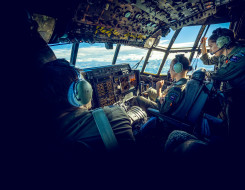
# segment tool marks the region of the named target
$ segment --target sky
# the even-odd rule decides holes
[[[113,49],[106,49],[104,44],[102,43],[89,44],[85,43],[80,43],[76,63],[76,67],[81,68],[86,68],[107,65],[111,64],[112,62],[116,46],[114,43]],[[134,47],[121,45],[120,51],[117,60],[116,64],[121,63],[129,63],[132,68],[136,64],[144,57],[139,66],[138,69],[141,69],[145,58],[148,51],[147,49],[138,48]],[[192,47],[194,43],[197,34],[201,26],[189,26],[183,28],[178,36],[175,41],[173,48],[184,47]],[[144,72],[157,73],[159,67],[162,61],[164,54],[163,52],[153,51],[149,59],[148,63]],[[68,44],[64,45],[52,46],[51,47],[58,58],[64,58],[70,62],[70,59],[72,44]],[[169,34],[165,37],[162,37],[158,46],[167,47],[174,33],[175,32],[171,30]],[[207,33],[206,37],[209,37],[212,33],[213,30],[219,27],[225,28],[229,28],[229,23],[222,24],[211,25]],[[167,60],[161,73],[165,75],[169,68],[170,61],[175,57],[175,53],[170,53]],[[196,60],[196,55],[194,55],[193,62],[197,63],[198,67],[204,67],[209,70],[213,70],[213,66],[204,66],[198,57]],[[190,53],[185,53],[186,56],[189,57]]]

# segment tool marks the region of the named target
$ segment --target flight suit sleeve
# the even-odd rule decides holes
[[[172,87],[172,85],[168,86],[161,94],[161,97],[158,97],[156,99],[157,106],[160,111],[162,104],[161,106],[160,99],[162,97],[165,97],[168,92]]]
[[[156,89],[150,88],[148,91],[148,96],[150,100],[155,101],[156,101],[157,97],[157,90]]]
[[[162,94],[160,95],[165,96],[169,90],[172,86],[168,86],[162,93]]]
[[[204,65],[217,65],[219,62],[219,57],[218,56],[214,56],[210,58],[207,53],[203,55],[199,58],[202,60],[202,61]]]
[[[245,71],[245,52],[239,52],[231,57],[227,64],[225,62],[214,74],[213,72],[212,77],[214,80],[223,81],[227,81],[231,80],[235,78],[242,73],[244,73]]]

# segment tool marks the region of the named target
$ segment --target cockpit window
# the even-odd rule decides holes
[[[76,61],[76,67],[81,68],[97,67],[100,66],[111,65],[112,63],[113,58],[116,46],[117,45],[113,45],[113,49],[106,49],[104,43],[93,43],[95,44],[80,43]]]
[[[121,45],[119,53],[117,59],[116,64],[125,63],[129,63],[130,67],[134,69],[137,67],[137,69],[141,70],[144,63],[144,61],[148,51],[148,49],[139,48],[128,46]],[[138,65],[138,67],[136,66]]]
[[[199,55],[198,56],[196,51],[193,57],[192,62],[193,63],[191,63],[193,67],[193,69],[195,69],[204,68],[209,71],[213,71],[214,69],[214,65],[204,65],[202,61],[200,60],[201,54]],[[220,27],[222,28],[226,28],[230,29],[229,28],[230,23],[222,23],[220,24],[216,24],[210,25],[209,29],[206,35],[204,36],[208,38],[212,35],[212,32],[216,29]],[[208,40],[206,40],[206,45],[207,49],[209,49],[208,42]],[[213,56],[209,54],[210,58],[211,57]]]
[[[172,47],[173,48],[180,48],[193,47],[195,41],[199,31],[201,27],[202,26],[185,26],[187,27],[183,27],[176,39]]]
[[[76,62],[76,67],[81,68],[96,67],[98,66],[111,65],[116,48],[116,44],[113,45],[113,49],[106,49],[104,43],[86,44],[88,43],[80,43],[77,57]],[[140,48],[129,46],[121,45],[119,53],[117,59],[116,64],[123,63],[129,63],[132,68],[136,68],[141,70],[145,60],[148,50],[149,49]],[[190,54],[189,50],[191,50],[201,26],[188,26],[183,28],[172,46],[171,50],[188,50],[183,54],[189,58]],[[148,61],[144,72],[156,74],[158,71],[163,58],[165,54],[164,52],[157,51],[153,49]],[[54,45],[50,44],[51,49],[53,50],[57,58],[63,58],[69,61],[71,56],[72,44],[56,44]],[[170,29],[170,33],[166,37],[162,37],[160,42],[156,48],[162,49],[166,49],[175,31]],[[193,66],[198,68],[203,67],[209,70],[213,70],[214,66],[208,66],[204,65],[200,59],[201,54],[198,57],[196,52],[193,57],[192,64]],[[174,58],[176,53],[170,53],[168,56],[161,73],[165,75],[168,71],[171,60]],[[225,28],[229,28],[229,23],[223,23],[221,24],[217,24],[211,25],[206,35],[208,38],[212,33],[212,31],[219,27]],[[207,43],[208,50],[209,48]]]
[[[154,51],[154,49],[151,53],[150,58],[149,56],[148,62],[147,64],[144,72],[149,73],[156,74],[158,71],[160,64],[161,64],[165,53],[164,52]]]
[[[55,54],[57,58],[63,58],[67,60],[68,61],[70,61],[71,52],[72,46],[72,44],[51,44],[49,45],[51,49],[52,49]]]
[[[175,56],[177,54],[184,54],[188,59],[190,56],[190,51],[193,46],[201,26],[188,26],[183,28],[177,37],[171,49],[172,50],[186,50],[186,52],[170,53],[168,56],[163,68],[161,72],[161,74],[166,75],[170,65],[171,61]],[[191,65],[193,66],[193,70],[194,69],[204,68],[209,71],[215,70],[213,65],[204,65],[202,61],[200,59],[201,54],[197,56],[197,52],[196,51],[193,57]],[[223,23],[221,24],[216,24],[210,25],[209,29],[206,35],[204,36],[208,37],[211,36],[213,30],[220,27],[223,28],[229,28],[229,23]],[[147,68],[149,70],[153,70],[154,67],[154,69],[153,73],[157,73],[154,71],[159,70],[155,68],[161,64],[158,63],[162,61],[158,61],[154,66],[146,66],[145,72],[147,72]],[[171,31],[169,35],[173,36],[173,31]],[[171,39],[167,42],[167,37],[164,43],[168,43]],[[207,48],[209,48],[208,45],[207,43]],[[151,60],[152,58],[148,59]],[[161,43],[162,42],[158,43],[161,44]]]
[[[193,59],[191,65],[192,63],[193,69],[197,69],[204,68],[208,71],[213,71],[214,69],[214,65],[204,65],[200,58],[201,54],[197,59],[197,51],[194,55]]]
[[[189,27],[184,27],[176,39],[171,49],[175,49],[190,48],[193,46],[196,39],[196,37],[201,27],[202,26],[191,26]],[[162,61],[163,57],[165,53],[163,52],[152,51],[152,54],[148,61],[148,63],[144,72],[156,74]],[[177,53],[170,53],[168,56],[163,68],[161,72],[161,74],[167,74],[168,69],[172,59],[174,58]],[[168,47],[168,45],[172,37],[173,37],[174,31],[170,30],[172,31],[164,38],[162,38],[158,46],[163,47]],[[189,58],[190,54],[191,53],[182,53],[180,54],[185,54],[185,56]]]
[[[167,35],[166,37],[161,37],[159,44],[158,43],[157,48],[163,48],[161,47],[166,48],[167,48],[171,39],[172,38],[174,33],[175,33],[175,30],[174,32],[171,28],[170,31]]]
[[[208,38],[212,35],[212,32],[216,29],[220,27],[221,28],[225,28],[229,29],[230,22],[229,24],[229,22],[227,23],[216,24],[210,25],[210,26],[208,31],[206,35],[207,39]],[[206,44],[207,48],[209,48],[208,45],[208,40],[206,40]]]

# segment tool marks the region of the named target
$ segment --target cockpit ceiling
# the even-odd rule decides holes
[[[183,27],[189,25],[208,24],[212,23],[232,21],[232,17],[227,13],[231,12],[230,7],[235,6],[238,1],[220,0],[177,0],[173,1],[169,0],[88,0],[69,0],[66,5],[63,1],[55,0],[51,3],[46,0],[42,1],[37,0],[30,7],[33,13],[49,16],[55,18],[55,28],[54,26],[52,37],[50,37],[49,43],[66,42],[71,42],[106,43],[116,44],[117,43],[143,47],[148,38],[153,37],[166,36],[171,29],[175,30]]]

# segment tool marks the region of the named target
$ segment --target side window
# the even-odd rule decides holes
[[[189,26],[182,28],[182,29],[176,39],[171,49],[172,50],[183,50],[184,48],[188,48],[189,50],[193,46],[201,26]],[[176,54],[184,54],[185,56],[185,57],[189,58],[190,54],[190,52],[180,52],[176,53],[170,53],[168,56],[163,68],[161,72],[162,75],[166,75],[168,70],[169,70],[171,62],[175,57]]]
[[[198,26],[189,26],[183,27],[176,39],[172,47],[173,48],[182,48],[193,47],[195,41],[199,31],[201,27],[200,25]]]
[[[220,27],[221,28],[225,28],[229,29],[229,27],[230,23],[224,23],[220,24],[216,24],[210,25],[209,29],[206,35],[207,39],[208,38],[212,35],[213,30],[214,30]],[[206,43],[207,48],[208,47],[208,43]],[[209,40],[205,41],[208,42],[208,41]]]
[[[62,45],[57,44],[51,45],[53,44],[49,45],[51,49],[52,49],[55,54],[57,58],[63,58],[67,60],[68,61],[70,61],[71,52],[72,46],[72,44],[60,44]]]
[[[197,52],[196,51],[193,57],[192,62],[193,63],[191,63],[193,67],[193,69],[197,68],[196,69],[204,68],[208,71],[213,71],[214,69],[214,65],[204,65],[200,58],[201,55],[197,56]]]
[[[214,69],[214,65],[204,65],[202,61],[200,60],[201,54],[199,55],[198,56],[196,51],[195,53],[192,60],[192,64],[194,68],[195,69],[204,68],[209,71],[213,71]],[[221,24],[216,24],[210,25],[209,29],[205,37],[209,38],[212,34],[213,30],[214,30],[220,27],[221,28],[226,28],[230,29],[229,28],[230,23],[223,23]],[[208,44],[208,40],[206,40],[206,45],[207,49],[209,49]],[[209,57],[211,57],[213,56],[209,54]]]

